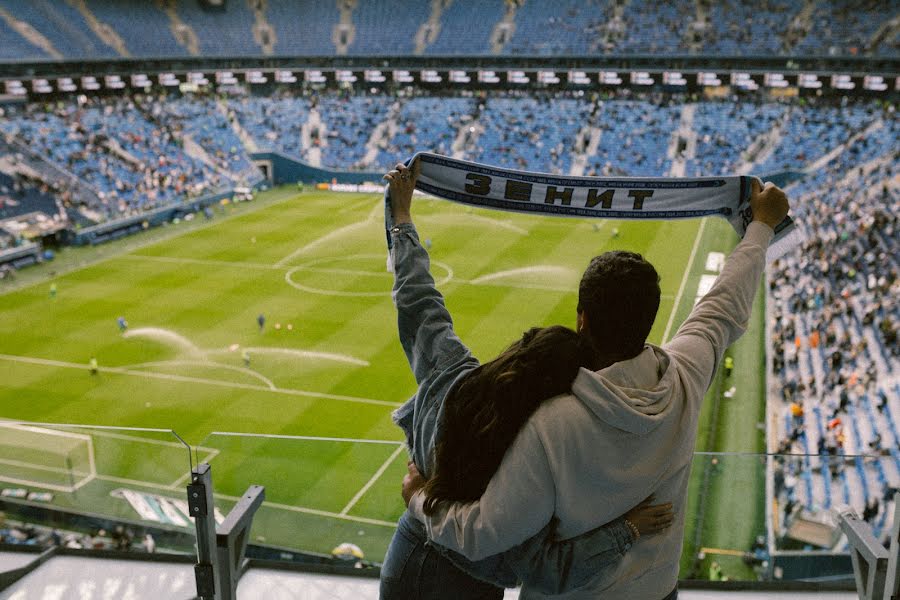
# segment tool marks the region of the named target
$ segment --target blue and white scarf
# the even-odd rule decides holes
[[[421,163],[416,189],[427,194],[472,206],[525,213],[609,219],[656,220],[684,219],[711,216],[725,218],[742,238],[753,217],[749,201],[751,190],[751,176],[734,176],[687,178],[661,178],[629,177],[618,178],[565,176],[514,170],[465,161],[430,153],[417,153],[407,164],[417,160]],[[767,252],[770,259],[778,258],[797,243],[800,235],[790,217],[786,217],[775,229],[775,236]],[[385,187],[386,225],[391,225],[389,187]],[[388,248],[392,241],[388,232]]]

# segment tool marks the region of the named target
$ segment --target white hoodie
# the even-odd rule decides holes
[[[595,581],[563,598],[618,598],[660,600],[676,587],[681,552],[688,482],[702,400],[726,348],[744,332],[765,265],[766,248],[774,233],[770,227],[753,222],[727,261],[713,288],[697,305],[671,341],[661,348],[648,344],[640,355],[595,372],[582,369],[573,384],[572,394],[546,401],[527,423],[506,454],[480,501],[447,506],[428,518],[422,512],[423,495],[415,495],[409,505],[411,513],[425,523],[430,540],[477,560],[506,550],[536,534],[554,517],[559,519],[559,537],[568,539],[619,517],[653,493],[656,503],[672,501],[676,515],[675,523],[666,532],[638,540],[609,577]],[[541,597],[526,589],[521,598]]]

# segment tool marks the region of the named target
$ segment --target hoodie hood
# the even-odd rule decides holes
[[[582,368],[573,383],[572,392],[597,418],[620,430],[640,435],[647,434],[664,422],[671,407],[672,398],[679,397],[671,392],[677,381],[673,369],[669,369],[670,360],[665,351],[656,346],[647,344],[642,352],[634,358],[616,363],[596,372]]]

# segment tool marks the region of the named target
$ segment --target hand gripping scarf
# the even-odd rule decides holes
[[[489,208],[515,212],[604,219],[667,220],[714,216],[726,219],[742,238],[753,217],[750,202],[751,176],[730,176],[693,178],[597,177],[576,177],[514,170],[465,161],[430,153],[418,153],[405,164],[420,160],[420,172],[416,185],[417,190],[433,196],[476,207]],[[800,237],[792,218],[786,217],[775,229],[775,235],[767,254],[770,259],[778,258],[795,245]],[[385,194],[386,227],[392,224],[389,189],[386,185]],[[391,239],[388,230],[387,241],[390,249]]]

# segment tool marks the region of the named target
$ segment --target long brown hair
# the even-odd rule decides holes
[[[477,367],[453,388],[445,401],[443,419],[439,425],[441,433],[435,447],[435,461],[432,475],[423,488],[426,496],[424,511],[430,516],[442,502],[475,500],[482,495],[507,450],[523,426],[543,401],[568,392],[580,367],[592,368],[595,354],[589,339],[562,325],[543,328],[532,328],[493,360]]]

